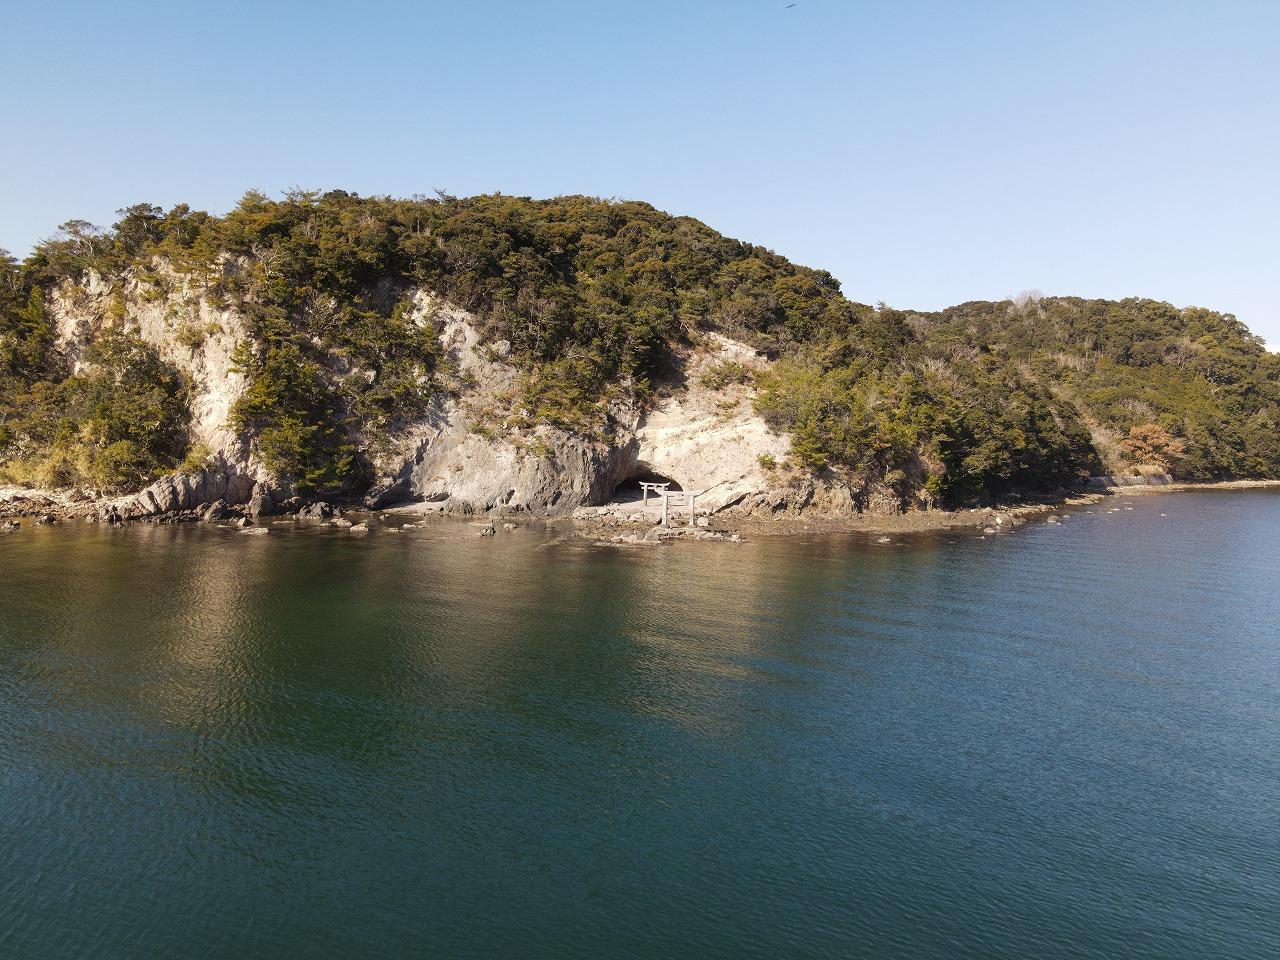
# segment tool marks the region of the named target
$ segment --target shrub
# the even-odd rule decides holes
[[[174,340],[191,350],[197,349],[205,343],[206,334],[204,329],[191,322],[184,322],[176,327],[174,331]]]
[[[114,333],[94,344],[85,354],[85,370],[58,383],[36,382],[19,395],[10,394],[3,410],[10,441],[5,451],[4,474],[28,482],[54,486],[84,484],[110,491],[140,488],[177,465],[186,451],[188,421],[187,384],[177,370],[163,361],[152,347],[134,335]]]
[[[735,361],[722,361],[717,363],[701,376],[700,381],[701,385],[712,390],[722,390],[729,386],[746,384],[752,381],[753,375],[750,369]]]

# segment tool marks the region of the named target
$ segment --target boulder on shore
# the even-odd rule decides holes
[[[266,516],[275,513],[277,508],[271,493],[264,484],[258,484],[254,488],[248,502],[246,511],[249,516],[256,519],[261,516]]]
[[[202,516],[202,520],[209,523],[227,520],[232,517],[232,512],[224,500],[218,500],[209,506],[204,512]]]

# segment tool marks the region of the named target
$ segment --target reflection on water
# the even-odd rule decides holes
[[[886,546],[851,537],[619,550],[561,542],[538,526],[486,540],[462,523],[367,538],[277,525],[269,538],[192,526],[30,528],[0,540],[0,955],[21,957],[286,956],[483,956],[1252,957],[1279,954],[1280,650],[1279,636],[1280,496],[1252,493],[1130,498],[1133,511],[1088,513],[993,539],[951,534]]]

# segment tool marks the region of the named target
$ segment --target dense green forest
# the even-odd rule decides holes
[[[354,489],[367,480],[367,455],[355,438],[421,415],[433,393],[454,388],[433,332],[406,319],[409,291],[425,286],[476,314],[488,341],[506,340],[519,370],[528,418],[607,442],[612,434],[611,403],[619,398],[644,402],[680,381],[680,352],[710,330],[744,340],[779,362],[759,378],[758,410],[793,439],[792,467],[862,486],[875,479],[936,503],[956,504],[1071,485],[1080,475],[1129,465],[1166,470],[1189,480],[1280,475],[1280,362],[1230,314],[1136,299],[1115,302],[1023,295],[1011,301],[966,303],[934,314],[851,303],[830,274],[791,263],[765,248],[726,238],[698,221],[663,213],[646,204],[569,196],[543,201],[497,195],[401,199],[296,191],[277,201],[252,191],[223,218],[187,208],[129,207],[109,231],[73,220],[21,262],[0,261],[0,468],[11,481],[127,489],[180,465],[186,457],[186,384],[124,324],[111,325],[75,376],[55,347],[46,303],[60,284],[95,274],[117,285],[128,275],[163,296],[180,277],[213,303],[236,306],[252,331],[236,353],[250,386],[232,411],[232,424],[250,434],[264,463],[301,490]]]

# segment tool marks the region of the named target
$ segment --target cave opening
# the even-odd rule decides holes
[[[643,494],[641,483],[669,483],[668,489],[674,491],[681,491],[682,487],[678,482],[643,465],[638,465],[632,473],[616,487],[611,498],[612,502],[621,503],[638,502],[642,500]],[[649,500],[653,501],[654,495],[650,493]]]

